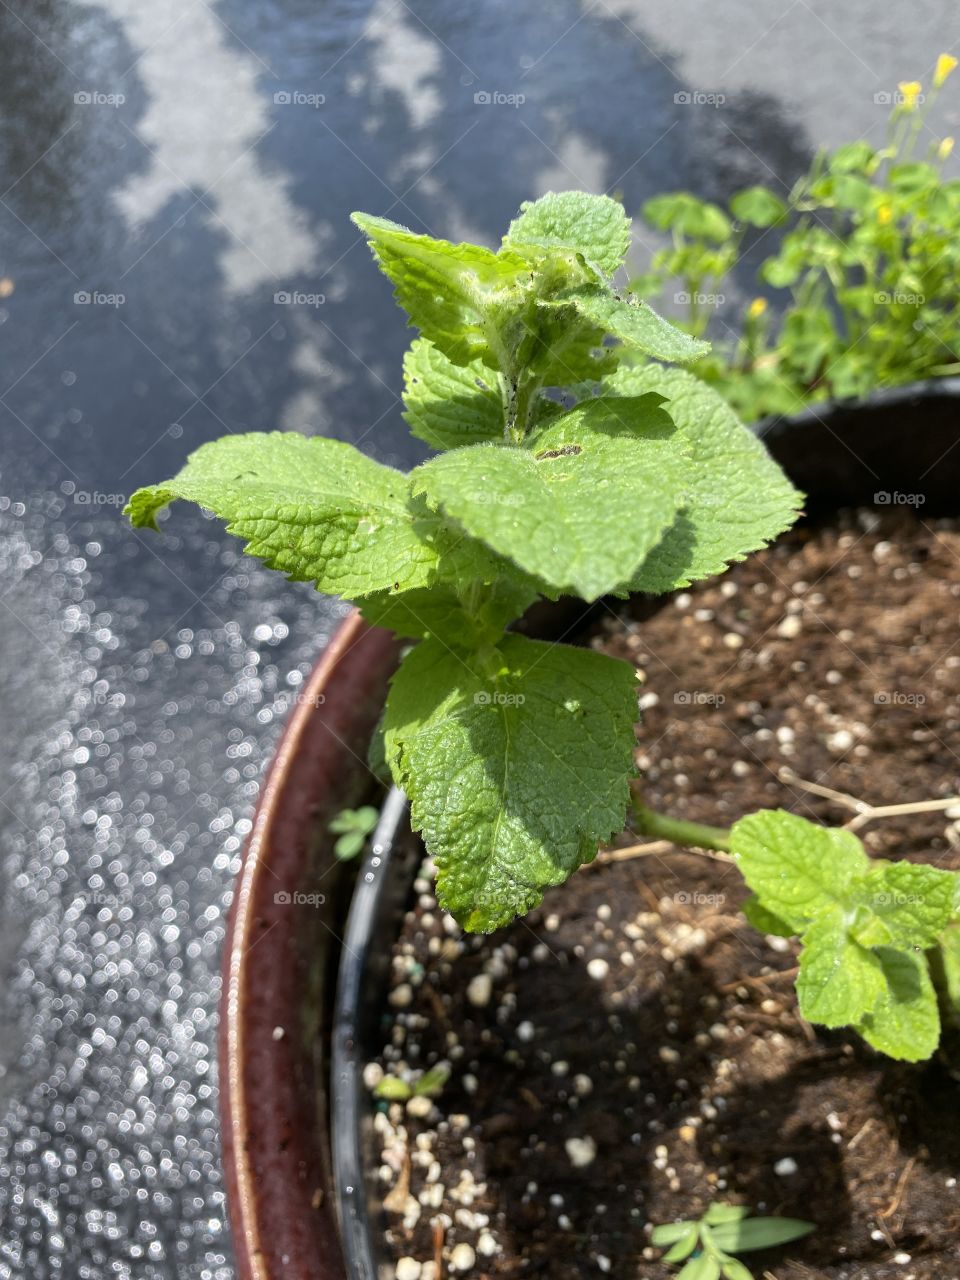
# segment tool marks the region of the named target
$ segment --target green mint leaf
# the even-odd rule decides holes
[[[465,365],[479,358],[491,368],[498,369],[501,363],[488,344],[499,323],[522,307],[524,291],[530,288],[530,265],[518,254],[502,251],[498,253],[474,244],[456,244],[413,232],[399,224],[381,218],[356,212],[351,219],[366,235],[377,262],[395,286],[395,298],[408,315],[410,321],[454,363]]]
[[[876,954],[849,938],[844,910],[835,905],[805,930],[796,987],[801,1015],[810,1021],[834,1028],[858,1023],[875,1005],[882,995],[886,985],[881,964]]]
[[[765,810],[743,817],[731,827],[731,848],[747,884],[764,906],[801,934],[825,910],[834,905],[845,907],[856,883],[865,876],[870,864],[861,842],[851,833],[840,829],[822,827],[783,810]]]
[[[714,1243],[725,1252],[736,1253],[747,1252],[775,1247],[803,1237],[815,1230],[815,1225],[805,1221],[788,1218],[773,1217],[769,1218],[753,1218],[724,1224],[710,1229]]]
[[[621,300],[604,288],[587,285],[561,292],[556,298],[539,301],[538,306],[545,309],[570,307],[591,324],[604,332],[619,339],[625,346],[634,348],[654,358],[670,362],[682,363],[697,359],[709,351],[709,344],[692,338],[660,316],[645,303]]]
[[[724,571],[729,564],[766,545],[794,523],[803,501],[756,435],[743,425],[718,392],[685,370],[649,365],[641,367],[621,367],[605,382],[605,390],[630,396],[654,391],[666,399],[665,407],[691,450],[692,460],[686,501],[673,526],[646,559],[630,583],[632,590],[661,594]]]
[[[941,986],[946,1005],[955,1014],[960,1012],[960,923],[951,923],[944,931],[939,941],[938,950],[938,958],[942,976]]]
[[[612,276],[622,264],[630,244],[630,221],[620,203],[606,196],[592,195],[578,190],[559,193],[548,193],[534,202],[525,202],[518,217],[512,221],[503,242],[508,249],[532,246],[573,250],[579,253],[605,276]]]
[[[371,460],[347,443],[292,433],[253,433],[228,436],[200,447],[176,477],[156,487],[138,490],[125,509],[135,527],[156,527],[156,514],[176,498],[193,501],[227,522],[227,531],[246,541],[245,551],[296,581],[314,581],[319,590],[351,598],[382,590],[397,591],[425,587],[443,577],[476,576],[489,581],[502,571],[502,563],[429,510],[421,500],[410,500],[408,476]]]
[[[958,878],[956,873],[921,864],[897,862],[875,864],[863,883],[858,902],[870,916],[857,936],[865,945],[888,945],[900,950],[931,947],[946,927],[953,913],[953,904]]]
[[[615,348],[604,344],[605,330],[585,321],[570,307],[557,308],[540,308],[538,314],[539,322],[534,339],[530,343],[527,364],[541,387],[573,388],[581,384],[589,384],[592,393],[593,386],[618,366],[618,356]]]
[[[411,475],[413,488],[472,535],[554,588],[591,601],[625,582],[671,523],[683,498],[689,468],[671,423],[656,397],[590,399],[534,434],[524,447],[483,445],[447,453],[424,464]]]
[[[408,792],[414,821],[438,867],[438,900],[469,931],[492,931],[539,903],[545,887],[563,882],[578,865],[593,858],[597,844],[623,828],[631,770],[636,710],[635,674],[629,665],[594,652],[547,644],[508,634],[497,649],[465,661],[435,640],[425,640],[405,658],[393,680],[385,717],[386,752],[396,783]]]
[[[360,608],[367,621],[394,631],[401,636],[419,638],[434,636],[455,648],[474,649],[496,642],[508,623],[521,616],[538,595],[537,589],[524,574],[515,579],[502,578],[481,592],[475,608],[467,611],[460,596],[452,586],[441,586],[399,593],[381,592],[368,596],[360,602]]]
[[[404,357],[404,417],[412,433],[436,449],[443,450],[489,441],[503,440],[505,412],[497,376],[479,359],[457,365],[424,337],[414,341]]]
[[[286,573],[291,580],[315,580],[319,589],[348,597],[393,586],[410,587],[426,585],[435,575],[438,553],[430,538],[430,519],[416,522],[410,508],[408,480],[402,473],[373,461],[347,443],[292,433],[253,433],[223,437],[196,450],[177,476],[159,486],[135,492],[126,510],[135,526],[156,526],[156,513],[175,498],[191,500],[226,520],[228,531],[245,540],[247,553]]]
[[[857,1029],[866,1041],[879,1051],[893,1058],[910,1062],[922,1061],[930,1057],[936,1049],[940,1038],[940,1019],[937,999],[926,959],[922,954],[879,948],[876,953],[881,962],[886,983],[883,993],[874,1008],[863,1020]]]
[[[743,903],[742,910],[749,923],[760,932],[769,935],[784,937],[794,937],[797,931],[785,921],[765,907],[756,895],[752,895]]]

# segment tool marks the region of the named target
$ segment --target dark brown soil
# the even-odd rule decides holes
[[[452,1076],[428,1115],[394,1103],[378,1120],[382,1184],[399,1275],[434,1280],[453,1275],[566,1280],[602,1276],[657,1280],[676,1274],[649,1244],[649,1225],[699,1214],[715,1198],[813,1221],[815,1235],[770,1255],[747,1255],[755,1275],[785,1280],[958,1280],[960,1276],[960,1087],[944,1056],[919,1067],[885,1061],[852,1035],[815,1031],[798,1018],[792,981],[796,947],[755,934],[737,911],[744,892],[732,866],[692,854],[656,851],[620,860],[604,857],[548,896],[541,910],[490,938],[465,938],[439,910],[423,877],[395,953],[389,1046],[369,1071],[403,1075],[443,1059]],[[960,535],[954,522],[925,522],[900,513],[860,513],[831,530],[799,530],[724,577],[671,600],[652,618],[632,604],[601,622],[592,643],[637,665],[644,677],[638,757],[650,806],[678,816],[724,825],[754,808],[780,806],[834,824],[853,816],[839,803],[797,785],[799,778],[880,805],[960,794],[960,760],[954,751],[960,720]],[[870,822],[861,833],[872,853],[960,866],[959,809]]]

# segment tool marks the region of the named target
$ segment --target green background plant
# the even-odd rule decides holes
[[[934,139],[921,159],[917,154],[927,112],[956,63],[946,54],[938,61],[931,90],[924,99],[919,82],[902,82],[893,106],[885,145],[875,149],[862,140],[819,155],[784,197],[760,185],[736,193],[724,207],[684,191],[656,196],[644,205],[643,216],[650,225],[670,235],[671,243],[655,255],[647,273],[631,283],[645,296],[670,295],[685,308],[682,324],[693,335],[716,337],[716,347],[693,366],[694,372],[722,390],[725,399],[749,422],[769,414],[792,413],[815,401],[865,396],[875,388],[960,372],[960,181],[943,179],[943,166],[953,147],[952,138]],[[761,246],[770,248],[759,270],[760,280],[772,289],[780,318],[773,319],[765,297],[756,298],[728,325],[717,311],[745,248],[755,255]]]

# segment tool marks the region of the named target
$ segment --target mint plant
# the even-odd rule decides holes
[[[699,1220],[665,1224],[654,1228],[651,1238],[653,1244],[667,1249],[663,1261],[667,1263],[686,1263],[675,1280],[744,1280],[753,1280],[752,1272],[731,1254],[770,1249],[803,1237],[815,1230],[814,1225],[801,1220],[777,1217],[750,1218],[750,1208],[717,1202],[711,1205]]]
[[[267,565],[357,603],[367,619],[413,641],[391,682],[377,751],[410,799],[412,819],[437,867],[437,900],[469,931],[491,931],[530,909],[624,827],[634,769],[637,684],[631,665],[592,650],[530,639],[509,628],[537,598],[665,593],[718,573],[791,526],[803,499],[718,392],[675,364],[701,360],[708,348],[611,284],[628,251],[630,223],[620,205],[610,198],[568,191],[524,205],[497,250],[434,239],[375,216],[353,215],[418,334],[404,359],[405,418],[414,434],[438,452],[407,475],[380,464],[343,442],[288,433],[238,434],[201,446],[173,479],[135,493],[126,509],[135,527],[154,527],[167,504],[184,498],[212,511]],[[870,863],[856,838],[782,814],[751,814],[727,832],[653,814],[637,803],[636,824],[680,843],[732,851],[757,899],[748,910],[758,928],[800,936],[804,947],[799,985],[802,1012],[827,1026],[852,1025],[881,1050],[905,1058],[929,1056],[938,1041],[939,1020],[924,948],[933,946],[955,915],[954,877],[936,869]],[[363,809],[336,822],[339,856],[355,851],[370,827]]]
[[[536,641],[505,630],[536,598],[670,590],[721,570],[792,524],[801,500],[763,448],[711,390],[677,369],[626,363],[626,353],[670,361],[694,360],[706,347],[610,286],[629,244],[629,219],[613,199],[566,192],[525,205],[497,250],[439,240],[365,214],[354,216],[419,335],[404,360],[406,421],[439,454],[406,475],[367,458],[350,444],[291,433],[237,434],[200,447],[175,478],[134,494],[127,509],[135,526],[155,527],[161,510],[178,497],[210,509],[267,565],[358,603],[367,618],[416,641],[392,681],[384,719],[385,756],[438,868],[438,900],[470,930],[493,930],[538,903],[546,886],[561,882],[625,824],[637,710],[635,674],[628,664],[592,651]]]

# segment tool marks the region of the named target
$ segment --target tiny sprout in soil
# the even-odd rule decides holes
[[[800,1238],[815,1230],[814,1225],[800,1220],[779,1217],[751,1218],[749,1208],[716,1202],[696,1221],[679,1222],[655,1227],[651,1237],[653,1245],[667,1248],[663,1261],[667,1263],[686,1263],[675,1280],[754,1280],[751,1270],[730,1255],[773,1248]]]

